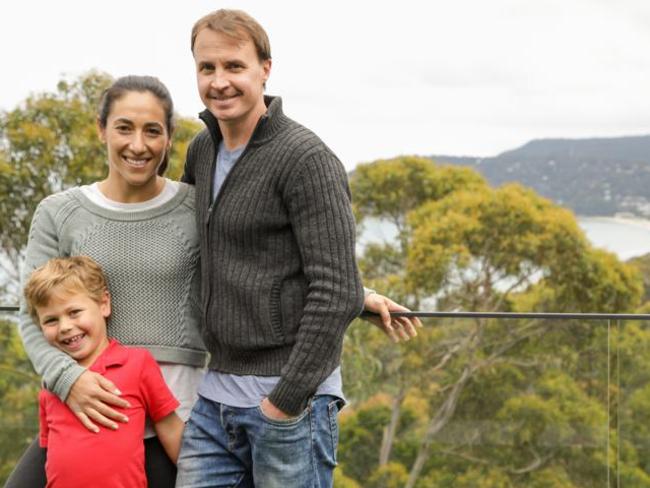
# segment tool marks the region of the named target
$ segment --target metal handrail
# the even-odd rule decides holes
[[[559,313],[527,312],[523,313],[509,312],[447,312],[443,311],[437,312],[415,311],[407,312],[391,312],[391,316],[395,317],[442,318],[495,318],[518,319],[562,319],[609,320],[650,320],[650,314],[619,314],[597,313]],[[361,315],[362,318],[375,317],[379,315],[372,312],[364,311]]]
[[[437,312],[417,311],[410,311],[408,312],[391,312],[391,316],[396,317],[440,318],[495,318],[518,319],[565,319],[574,320],[578,319],[589,320],[650,320],[650,314],[618,314],[596,313],[545,313],[529,312],[525,313],[505,312],[449,312],[441,311]],[[0,312],[15,312],[19,311],[19,306],[0,306]],[[375,313],[365,311],[361,314],[361,318],[378,317]]]

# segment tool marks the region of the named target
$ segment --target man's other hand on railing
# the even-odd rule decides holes
[[[373,313],[378,315],[363,314],[362,318],[371,322],[379,328],[395,342],[406,341],[417,336],[417,329],[422,327],[421,321],[416,317],[391,317],[390,312],[399,312],[408,311],[410,310],[384,296],[376,293],[372,293],[366,297],[364,304],[365,311]]]

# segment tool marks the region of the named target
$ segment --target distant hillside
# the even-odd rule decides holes
[[[609,138],[577,139],[548,139],[534,140],[518,148],[490,158],[462,157],[439,155],[430,156],[432,160],[442,163],[470,166],[479,171],[494,185],[516,181],[533,188],[539,193],[562,205],[571,208],[579,215],[613,215],[617,213],[627,213],[650,218],[650,135]]]

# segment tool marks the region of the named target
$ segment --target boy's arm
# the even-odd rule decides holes
[[[184,425],[183,421],[176,415],[175,410],[180,404],[169,389],[163,377],[159,366],[151,354],[145,350],[140,350],[142,355],[142,366],[140,370],[140,390],[148,415],[154,423],[154,429],[160,441],[169,457],[175,464],[178,457]]]
[[[176,464],[181,444],[181,440],[184,428],[184,423],[176,413],[172,412],[158,421],[154,423],[154,429],[158,438],[170,459]]]

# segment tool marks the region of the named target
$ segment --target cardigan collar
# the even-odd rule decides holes
[[[264,101],[268,111],[260,118],[247,145],[252,146],[260,145],[273,138],[274,135],[280,131],[290,123],[290,119],[283,114],[282,107],[282,101],[280,97],[264,96]],[[207,109],[199,114],[199,118],[205,123],[216,148],[223,138],[216,117]]]

